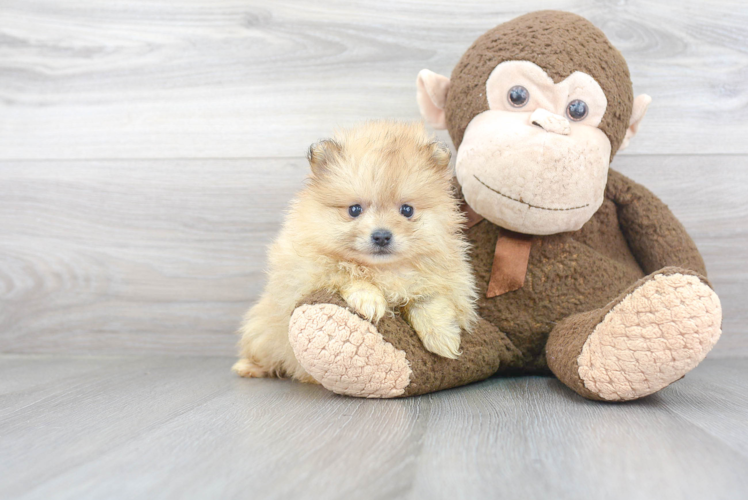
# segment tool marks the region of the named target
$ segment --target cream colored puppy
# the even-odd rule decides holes
[[[470,331],[477,319],[474,306],[476,294],[472,271],[467,261],[467,244],[460,229],[464,219],[453,193],[449,150],[432,140],[420,123],[370,122],[358,127],[337,133],[333,139],[319,142],[310,148],[308,157],[312,170],[307,185],[292,202],[280,235],[270,249],[268,283],[258,303],[250,309],[241,328],[240,359],[234,366],[234,371],[245,377],[288,376],[308,382],[314,381],[297,362],[288,339],[289,319],[298,302],[306,295],[318,289],[326,289],[340,294],[352,309],[375,324],[386,314],[403,314],[429,351],[448,358],[456,358],[459,354],[461,328]]]

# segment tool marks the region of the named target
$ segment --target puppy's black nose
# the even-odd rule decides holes
[[[389,230],[377,229],[371,234],[371,238],[374,244],[380,247],[385,247],[389,245],[392,238],[392,234]]]

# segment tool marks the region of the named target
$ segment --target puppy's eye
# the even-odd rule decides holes
[[[400,208],[400,214],[407,218],[411,218],[412,217],[414,213],[414,209],[411,205],[403,204]]]
[[[362,206],[358,204],[354,204],[356,205],[353,205],[348,208],[348,212],[351,217],[355,218],[361,215],[363,211]]]
[[[529,91],[525,87],[521,86],[513,86],[508,92],[507,97],[509,102],[511,106],[518,108],[522,107],[528,103],[529,99]]]
[[[580,100],[572,100],[567,107],[567,114],[570,119],[574,121],[580,121],[586,117],[588,113],[588,107],[584,101]]]

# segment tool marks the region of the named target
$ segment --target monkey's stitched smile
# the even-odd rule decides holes
[[[489,186],[479,178],[475,175],[472,176],[484,186],[495,193],[501,196],[516,202],[521,203],[529,207],[543,210],[554,211],[567,211],[585,208],[589,206],[589,204],[582,205],[582,206],[566,208],[551,208],[534,205],[512,197],[504,194],[497,190]]]

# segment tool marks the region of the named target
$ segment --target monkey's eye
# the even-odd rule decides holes
[[[407,218],[411,218],[412,217],[414,213],[414,209],[411,205],[403,204],[400,208],[400,214]]]
[[[579,121],[583,119],[587,116],[588,112],[588,107],[584,101],[580,100],[572,100],[567,107],[567,114],[570,119],[574,121]]]
[[[528,103],[529,99],[529,93],[527,89],[522,86],[513,86],[508,92],[507,97],[510,104],[514,107],[518,108],[522,107]]]
[[[348,208],[348,212],[351,217],[355,218],[361,215],[363,211],[362,206],[358,204],[354,204],[356,205],[353,205]]]

